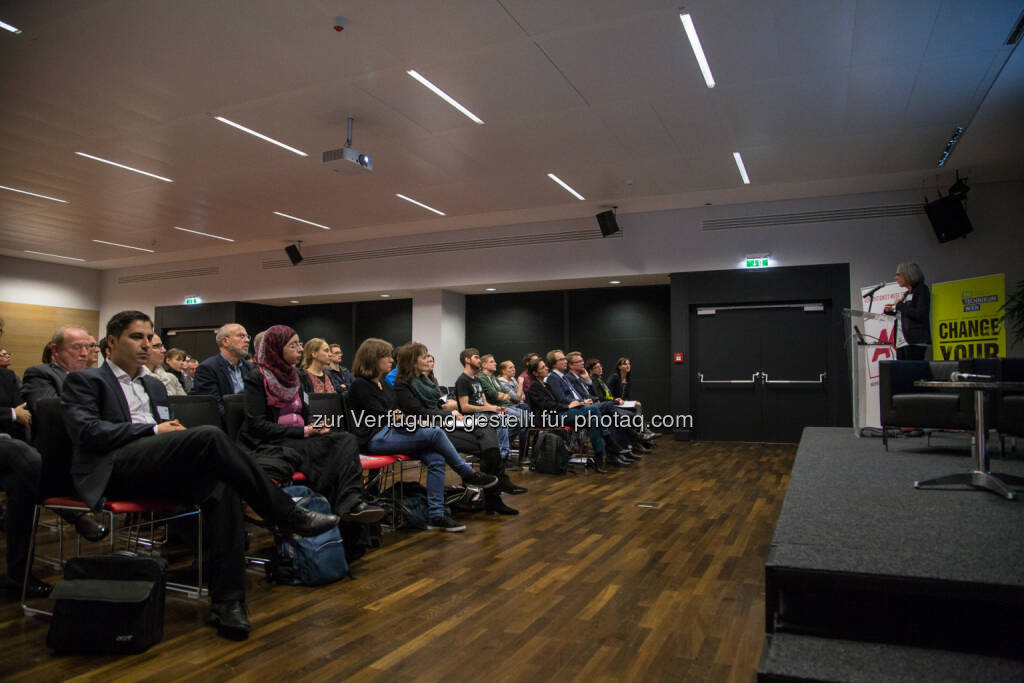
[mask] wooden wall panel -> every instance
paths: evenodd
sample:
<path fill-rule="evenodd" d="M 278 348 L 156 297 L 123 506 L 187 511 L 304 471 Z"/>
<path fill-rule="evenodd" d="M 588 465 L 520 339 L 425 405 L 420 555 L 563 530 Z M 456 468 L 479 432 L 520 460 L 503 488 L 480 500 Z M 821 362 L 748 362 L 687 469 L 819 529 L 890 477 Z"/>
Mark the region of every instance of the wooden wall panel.
<path fill-rule="evenodd" d="M 0 348 L 6 348 L 12 355 L 13 359 L 10 368 L 20 377 L 27 367 L 40 363 L 43 349 L 52 336 L 55 330 L 64 325 L 72 325 L 84 328 L 98 339 L 99 321 L 99 310 L 76 309 L 5 302 L 0 301 L 0 317 L 4 322 L 4 333 L 0 341 Z"/>

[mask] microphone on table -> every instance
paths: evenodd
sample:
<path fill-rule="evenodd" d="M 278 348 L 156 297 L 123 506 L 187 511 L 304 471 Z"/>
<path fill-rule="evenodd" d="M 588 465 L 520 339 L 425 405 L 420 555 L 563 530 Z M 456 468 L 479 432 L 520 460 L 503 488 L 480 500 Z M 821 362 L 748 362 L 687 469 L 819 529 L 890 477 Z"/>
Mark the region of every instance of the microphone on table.
<path fill-rule="evenodd" d="M 950 380 L 954 382 L 961 381 L 991 381 L 994 377 L 991 375 L 952 371 L 950 375 Z"/>

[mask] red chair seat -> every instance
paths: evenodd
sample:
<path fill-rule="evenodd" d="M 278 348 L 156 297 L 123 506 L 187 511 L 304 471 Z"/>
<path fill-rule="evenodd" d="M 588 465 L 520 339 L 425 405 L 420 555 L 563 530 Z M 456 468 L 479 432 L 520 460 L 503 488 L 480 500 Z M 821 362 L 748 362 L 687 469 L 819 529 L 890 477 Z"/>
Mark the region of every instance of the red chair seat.
<path fill-rule="evenodd" d="M 395 457 L 384 455 L 364 455 L 360 454 L 361 467 L 365 470 L 380 469 L 395 464 Z"/>
<path fill-rule="evenodd" d="M 304 482 L 308 481 L 307 477 L 301 472 L 297 471 L 292 474 L 292 483 Z"/>
<path fill-rule="evenodd" d="M 163 499 L 138 499 L 140 500 L 122 501 L 107 501 L 104 506 L 105 509 L 116 514 L 131 513 L 139 513 L 165 511 L 173 510 L 182 506 L 182 501 Z"/>
<path fill-rule="evenodd" d="M 391 456 L 397 461 L 404 462 L 410 461 L 415 459 L 410 456 L 403 454 L 395 454 Z"/>
<path fill-rule="evenodd" d="M 41 504 L 45 506 L 68 507 L 74 507 L 88 509 L 88 506 L 82 501 L 78 499 L 67 497 L 54 497 L 45 499 Z"/>

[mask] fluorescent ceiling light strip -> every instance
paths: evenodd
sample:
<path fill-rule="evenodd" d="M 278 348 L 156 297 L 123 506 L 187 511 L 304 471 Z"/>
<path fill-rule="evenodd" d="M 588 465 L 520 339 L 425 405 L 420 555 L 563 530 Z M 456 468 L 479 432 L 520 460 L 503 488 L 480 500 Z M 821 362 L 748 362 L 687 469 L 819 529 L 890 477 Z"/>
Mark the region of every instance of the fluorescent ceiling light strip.
<path fill-rule="evenodd" d="M 740 153 L 734 152 L 733 154 L 735 162 L 742 178 L 744 184 L 750 184 L 750 180 Z"/>
<path fill-rule="evenodd" d="M 715 88 L 715 81 L 711 72 L 709 64 L 703 50 L 690 13 L 680 13 L 680 18 L 703 76 L 708 88 Z"/>
<path fill-rule="evenodd" d="M 103 163 L 144 175 L 170 183 L 175 181 L 168 178 L 144 171 L 112 161 L 81 152 L 77 152 L 74 154 Z"/>
<path fill-rule="evenodd" d="M 156 253 L 151 249 L 141 248 L 128 245 L 93 239 L 92 241 L 96 243 L 136 250 L 151 253 Z"/>
<path fill-rule="evenodd" d="M 547 176 L 561 186 L 567 191 L 575 197 L 580 200 L 585 200 L 585 198 L 577 192 L 571 187 L 559 178 L 553 173 L 548 173 Z"/>
<path fill-rule="evenodd" d="M 175 226 L 174 229 L 198 235 L 212 238 L 230 242 L 234 242 L 235 240 L 190 229 Z"/>
<path fill-rule="evenodd" d="M 0 21 L 0 28 L 11 32 L 15 34 L 19 34 L 23 32 L 18 28 L 4 22 Z"/>
<path fill-rule="evenodd" d="M 219 121 L 254 136 L 278 146 L 301 156 L 306 157 L 308 154 L 274 139 L 220 116 L 213 117 Z"/>
<path fill-rule="evenodd" d="M 45 256 L 76 261 L 84 262 L 85 259 L 54 254 L 29 250 L 24 250 L 25 253 L 27 253 Z"/>
<path fill-rule="evenodd" d="M 414 78 L 468 118 L 478 124 L 485 124 L 482 120 L 430 81 L 414 70 L 407 70 L 407 74 Z"/>
<path fill-rule="evenodd" d="M 429 206 L 413 199 L 405 195 L 396 193 L 395 196 L 418 206 L 442 216 L 446 216 L 445 213 Z"/>
<path fill-rule="evenodd" d="M 68 203 L 67 201 L 62 199 L 51 197 L 44 195 L 38 194 L 15 188 L 4 186 L 0 186 L 0 190 L 1 189 L 23 194 L 45 199 L 57 202 L 64 203 Z"/>
<path fill-rule="evenodd" d="M 331 228 L 327 226 L 323 225 L 287 214 L 277 211 L 272 212 L 279 216 L 296 221 L 312 225 L 320 228 L 326 230 L 331 230 Z"/>

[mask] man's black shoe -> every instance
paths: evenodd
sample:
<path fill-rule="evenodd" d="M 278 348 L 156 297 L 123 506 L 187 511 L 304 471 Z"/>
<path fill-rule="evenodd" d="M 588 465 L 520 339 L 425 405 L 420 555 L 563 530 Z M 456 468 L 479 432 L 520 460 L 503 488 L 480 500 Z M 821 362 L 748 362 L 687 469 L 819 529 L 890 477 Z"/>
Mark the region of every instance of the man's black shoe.
<path fill-rule="evenodd" d="M 632 465 L 632 461 L 620 453 L 606 453 L 606 462 L 607 464 L 619 467 L 629 467 Z"/>
<path fill-rule="evenodd" d="M 638 441 L 633 443 L 633 449 L 634 453 L 642 453 L 640 454 L 650 453 L 652 450 L 650 446 L 642 441 Z"/>
<path fill-rule="evenodd" d="M 498 477 L 480 472 L 474 471 L 461 477 L 464 484 L 478 486 L 485 489 L 493 486 L 498 483 Z"/>
<path fill-rule="evenodd" d="M 498 490 L 504 493 L 515 494 L 522 494 L 528 491 L 525 487 L 519 486 L 512 482 L 510 478 L 506 475 L 502 475 L 499 481 Z"/>
<path fill-rule="evenodd" d="M 519 511 L 506 505 L 498 496 L 492 499 L 488 499 L 485 503 L 485 510 L 487 514 L 512 515 L 518 515 Z"/>
<path fill-rule="evenodd" d="M 384 508 L 361 501 L 352 508 L 341 516 L 341 521 L 351 522 L 355 522 L 363 524 L 371 524 L 376 522 L 383 518 L 386 514 Z"/>
<path fill-rule="evenodd" d="M 234 640 L 246 640 L 251 630 L 251 624 L 248 619 L 244 602 L 234 601 L 212 602 L 209 621 L 216 626 L 218 635 L 222 637 Z"/>
<path fill-rule="evenodd" d="M 310 537 L 319 535 L 338 525 L 340 518 L 334 514 L 319 513 L 295 506 L 286 521 L 284 531 L 305 537 Z"/>
<path fill-rule="evenodd" d="M 91 542 L 97 542 L 102 540 L 107 537 L 109 530 L 107 527 L 88 513 L 83 513 L 75 519 L 74 524 L 77 531 L 82 537 Z"/>
<path fill-rule="evenodd" d="M 597 473 L 606 474 L 607 470 L 602 466 L 601 462 L 602 458 L 588 458 L 586 462 L 586 466 L 592 469 Z"/>
<path fill-rule="evenodd" d="M 652 441 L 662 436 L 662 433 L 659 433 L 647 430 L 642 433 L 643 438 L 649 441 Z"/>
<path fill-rule="evenodd" d="M 26 594 L 26 598 L 39 598 L 48 596 L 53 589 L 52 585 L 42 581 L 31 574 L 28 579 Z M 3 579 L 2 583 L 4 592 L 11 596 L 20 597 L 22 592 L 22 578 L 16 579 L 9 576 Z"/>

